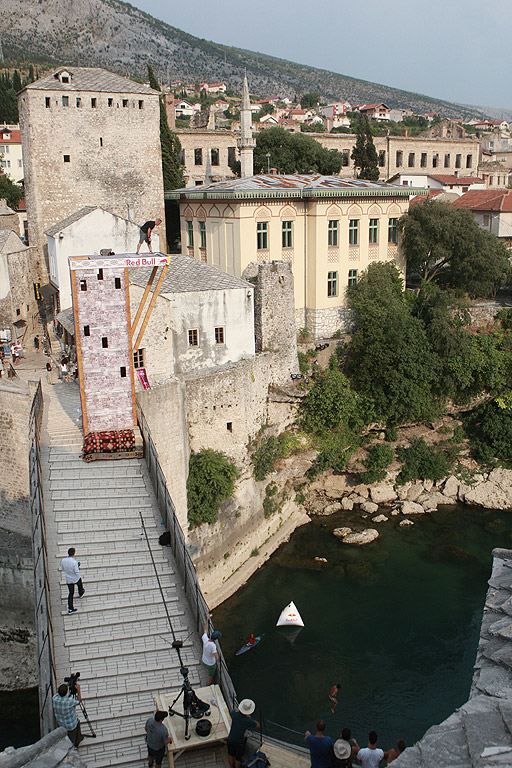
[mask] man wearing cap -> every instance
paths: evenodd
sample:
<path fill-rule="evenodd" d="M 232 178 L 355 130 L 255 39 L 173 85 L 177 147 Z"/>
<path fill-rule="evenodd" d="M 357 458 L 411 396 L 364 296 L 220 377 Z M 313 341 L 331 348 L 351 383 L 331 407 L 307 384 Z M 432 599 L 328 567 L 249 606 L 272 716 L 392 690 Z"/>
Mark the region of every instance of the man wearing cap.
<path fill-rule="evenodd" d="M 250 699 L 243 699 L 239 705 L 238 710 L 232 710 L 230 714 L 232 719 L 231 727 L 227 741 L 228 757 L 230 768 L 241 768 L 243 750 L 245 742 L 245 733 L 248 728 L 260 728 L 259 723 L 249 716 L 255 711 L 255 703 Z"/>
<path fill-rule="evenodd" d="M 208 636 L 208 623 L 212 616 L 211 614 L 208 614 L 205 623 L 202 638 L 203 647 L 202 662 L 206 667 L 208 672 L 207 686 L 211 685 L 213 682 L 219 658 L 215 641 L 221 638 L 222 635 L 220 631 L 216 630 L 212 632 L 211 639 Z"/>

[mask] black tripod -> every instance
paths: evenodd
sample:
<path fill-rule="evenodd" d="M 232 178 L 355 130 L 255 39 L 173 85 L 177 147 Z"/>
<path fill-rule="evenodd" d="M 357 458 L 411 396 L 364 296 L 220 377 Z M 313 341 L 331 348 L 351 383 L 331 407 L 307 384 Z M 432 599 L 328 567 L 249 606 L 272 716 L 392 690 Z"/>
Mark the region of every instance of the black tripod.
<path fill-rule="evenodd" d="M 76 684 L 80 676 L 80 672 L 69 675 L 71 676 L 63 679 L 68 683 L 69 687 L 69 692 L 73 698 L 78 699 L 78 693 L 77 689 Z M 82 700 L 79 700 L 79 704 L 82 712 L 91 732 L 90 734 L 83 734 L 84 737 L 96 738 L 96 734 L 89 719 L 85 706 Z"/>
<path fill-rule="evenodd" d="M 197 719 L 210 714 L 210 710 L 209 705 L 199 699 L 192 688 L 188 676 L 188 668 L 181 666 L 180 673 L 184 679 L 179 693 L 168 709 L 169 716 L 177 715 L 185 720 L 185 740 L 189 740 L 191 735 L 189 732 L 189 726 L 190 716 Z M 174 707 L 182 695 L 183 697 L 183 714 L 175 710 Z"/>

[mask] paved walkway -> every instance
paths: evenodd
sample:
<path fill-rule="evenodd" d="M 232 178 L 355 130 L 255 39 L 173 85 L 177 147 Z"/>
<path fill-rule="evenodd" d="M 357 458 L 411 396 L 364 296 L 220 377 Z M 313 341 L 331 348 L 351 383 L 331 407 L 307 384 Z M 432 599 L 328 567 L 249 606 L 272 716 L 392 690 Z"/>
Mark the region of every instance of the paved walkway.
<path fill-rule="evenodd" d="M 78 671 L 86 709 L 98 738 L 86 738 L 79 749 L 89 768 L 103 768 L 107 766 L 143 766 L 145 757 L 144 722 L 154 710 L 154 698 L 160 692 L 178 689 L 182 684 L 177 654 L 169 645 L 171 637 L 161 597 L 140 519 L 142 515 L 175 631 L 185 641 L 182 656 L 194 688 L 205 684 L 199 639 L 168 548 L 159 547 L 158 537 L 163 530 L 160 515 L 144 460 L 133 459 L 85 464 L 79 457 L 82 443 L 79 392 L 77 384 L 60 382 L 55 374 L 53 387 L 46 381 L 46 355 L 30 350 L 15 370 L 23 380 L 41 377 L 45 406 L 41 451 L 55 649 L 55 659 L 58 681 Z M 74 598 L 78 613 L 67 615 L 67 586 L 58 565 L 70 546 L 75 546 L 86 591 L 82 599 Z M 205 749 L 180 757 L 178 766 L 206 768 L 225 764 L 221 749 Z M 82 716 L 82 731 L 87 734 L 89 729 Z"/>

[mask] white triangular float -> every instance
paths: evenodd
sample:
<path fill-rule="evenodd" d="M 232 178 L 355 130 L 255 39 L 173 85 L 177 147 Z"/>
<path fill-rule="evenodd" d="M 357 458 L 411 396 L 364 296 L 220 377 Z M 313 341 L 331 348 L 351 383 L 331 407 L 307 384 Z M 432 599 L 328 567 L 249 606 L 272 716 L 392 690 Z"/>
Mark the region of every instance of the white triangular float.
<path fill-rule="evenodd" d="M 283 627 L 287 626 L 296 627 L 304 627 L 304 624 L 300 615 L 295 605 L 292 601 L 285 607 L 281 613 L 276 625 L 278 627 Z"/>

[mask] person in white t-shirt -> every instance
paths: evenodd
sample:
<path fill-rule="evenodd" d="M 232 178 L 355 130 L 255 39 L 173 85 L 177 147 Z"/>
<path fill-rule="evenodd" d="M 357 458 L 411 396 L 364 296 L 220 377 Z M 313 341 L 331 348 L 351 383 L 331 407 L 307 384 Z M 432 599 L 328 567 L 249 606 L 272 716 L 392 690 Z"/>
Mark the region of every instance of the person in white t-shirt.
<path fill-rule="evenodd" d="M 368 738 L 369 739 L 367 748 L 360 749 L 355 753 L 357 762 L 361 764 L 362 768 L 378 768 L 380 762 L 384 757 L 384 751 L 381 749 L 376 747 L 377 739 L 378 738 L 377 734 L 374 730 L 369 733 Z"/>
<path fill-rule="evenodd" d="M 76 549 L 71 547 L 68 551 L 68 556 L 61 560 L 61 567 L 66 577 L 66 581 L 68 588 L 68 614 L 76 613 L 77 609 L 73 605 L 73 600 L 75 585 L 78 587 L 78 595 L 80 599 L 85 593 L 79 568 L 79 564 L 74 557 Z"/>
<path fill-rule="evenodd" d="M 208 614 L 205 623 L 202 638 L 203 647 L 202 662 L 206 667 L 208 672 L 207 684 L 208 686 L 212 684 L 215 674 L 219 657 L 215 641 L 219 639 L 223 635 L 219 630 L 212 631 L 211 638 L 208 637 L 208 623 L 212 616 L 211 614 Z"/>

